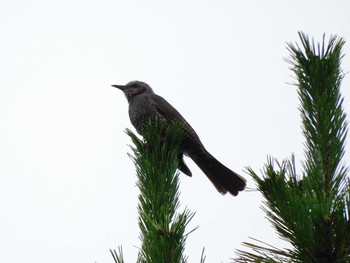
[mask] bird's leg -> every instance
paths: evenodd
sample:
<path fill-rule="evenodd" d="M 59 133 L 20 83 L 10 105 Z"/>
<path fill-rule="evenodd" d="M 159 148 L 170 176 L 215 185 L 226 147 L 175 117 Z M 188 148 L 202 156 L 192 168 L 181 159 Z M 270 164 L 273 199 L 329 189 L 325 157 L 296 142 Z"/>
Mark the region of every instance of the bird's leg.
<path fill-rule="evenodd" d="M 178 157 L 178 169 L 185 174 L 191 177 L 192 175 L 191 171 L 190 170 L 185 163 L 183 157 L 183 153 L 180 153 Z"/>

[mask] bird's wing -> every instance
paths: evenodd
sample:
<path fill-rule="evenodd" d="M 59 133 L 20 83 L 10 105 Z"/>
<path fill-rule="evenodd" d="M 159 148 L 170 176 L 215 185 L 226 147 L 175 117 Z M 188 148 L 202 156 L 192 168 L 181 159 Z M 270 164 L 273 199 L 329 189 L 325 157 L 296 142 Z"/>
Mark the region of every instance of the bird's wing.
<path fill-rule="evenodd" d="M 186 135 L 194 141 L 198 143 L 200 145 L 204 147 L 199 138 L 199 137 L 194 130 L 179 112 L 169 103 L 163 98 L 160 96 L 153 94 L 155 95 L 151 98 L 154 104 L 161 115 L 165 117 L 169 122 L 173 122 L 176 121 L 182 124 L 184 128 Z"/>

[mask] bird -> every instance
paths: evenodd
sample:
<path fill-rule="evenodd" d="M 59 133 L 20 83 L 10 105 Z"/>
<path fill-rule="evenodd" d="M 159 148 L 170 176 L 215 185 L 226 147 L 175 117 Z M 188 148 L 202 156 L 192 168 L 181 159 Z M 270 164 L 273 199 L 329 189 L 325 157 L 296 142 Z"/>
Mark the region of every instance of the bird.
<path fill-rule="evenodd" d="M 146 83 L 139 81 L 131 81 L 124 85 L 110 85 L 119 89 L 124 93 L 129 105 L 129 116 L 132 124 L 141 136 L 143 131 L 146 127 L 149 120 L 153 121 L 160 120 L 169 125 L 174 122 L 181 123 L 181 126 L 184 130 L 184 137 L 179 145 L 179 154 L 178 169 L 188 176 L 192 176 L 191 171 L 185 163 L 183 157 L 185 155 L 192 159 L 214 185 L 218 192 L 224 195 L 228 193 L 236 197 L 240 191 L 243 191 L 246 185 L 246 180 L 241 176 L 231 170 L 221 163 L 212 155 L 205 148 L 196 132 L 179 112 L 168 102 L 162 97 L 154 93 L 153 89 Z"/>

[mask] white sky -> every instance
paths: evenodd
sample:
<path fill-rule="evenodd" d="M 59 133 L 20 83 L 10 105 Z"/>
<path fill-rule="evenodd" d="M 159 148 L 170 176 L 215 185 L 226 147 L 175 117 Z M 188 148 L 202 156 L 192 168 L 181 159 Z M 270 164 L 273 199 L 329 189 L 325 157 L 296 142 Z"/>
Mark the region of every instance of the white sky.
<path fill-rule="evenodd" d="M 303 139 L 301 133 L 296 88 L 285 83 L 293 81 L 287 63 L 282 60 L 289 55 L 285 43 L 298 41 L 297 31 L 302 30 L 320 41 L 323 33 L 340 35 L 348 41 L 345 47 L 344 71 L 349 73 L 350 1 L 216 1 L 212 0 L 190 1 L 89 1 L 15 0 L 0 2 L 0 253 L 2 262 L 91 262 L 114 262 L 108 250 L 123 244 L 126 262 L 135 262 L 139 244 L 137 221 L 137 189 L 133 163 L 128 156 L 130 139 L 124 132 L 126 127 L 132 128 L 128 117 L 126 99 L 119 90 L 112 88 L 110 84 L 123 84 L 131 80 L 145 81 L 177 108 L 195 129 L 210 152 L 226 165 L 248 178 L 248 187 L 255 187 L 252 181 L 243 171 L 247 165 L 258 171 L 262 168 L 269 153 L 281 160 L 295 152 L 298 168 L 303 157 Z M 202 247 L 206 248 L 207 262 L 227 262 L 250 236 L 278 245 L 282 244 L 272 230 L 259 207 L 263 203 L 258 192 L 244 192 L 237 197 L 221 196 L 191 160 L 186 160 L 194 175 L 192 179 L 181 175 L 181 204 L 197 213 L 190 227 L 201 227 L 188 237 L 186 253 L 190 262 L 199 262 Z M 350 112 L 349 75 L 343 82 L 346 111 Z"/>

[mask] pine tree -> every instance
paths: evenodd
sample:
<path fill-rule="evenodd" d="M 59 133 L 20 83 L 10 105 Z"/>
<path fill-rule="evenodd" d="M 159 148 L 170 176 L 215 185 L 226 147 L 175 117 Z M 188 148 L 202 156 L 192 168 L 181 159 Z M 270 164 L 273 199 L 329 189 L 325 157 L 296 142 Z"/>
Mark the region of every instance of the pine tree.
<path fill-rule="evenodd" d="M 288 60 L 296 77 L 302 123 L 302 131 L 305 138 L 305 159 L 300 176 L 296 171 L 294 156 L 280 163 L 271 157 L 263 169 L 263 176 L 259 177 L 250 167 L 247 172 L 253 177 L 259 190 L 265 199 L 263 209 L 279 237 L 291 244 L 292 249 L 279 249 L 261 242 L 259 244 L 243 243 L 254 252 L 238 250 L 235 262 L 345 262 L 350 262 L 350 222 L 349 218 L 350 210 L 350 187 L 347 177 L 348 169 L 341 160 L 344 155 L 345 140 L 347 133 L 347 125 L 346 116 L 343 110 L 343 99 L 340 93 L 340 86 L 344 75 L 340 67 L 344 40 L 335 36 L 331 37 L 327 45 L 324 36 L 322 44 L 315 45 L 305 34 L 299 33 L 302 46 L 290 44 L 288 46 L 291 56 Z"/>
<path fill-rule="evenodd" d="M 186 227 L 195 214 L 187 209 L 180 213 L 177 212 L 180 204 L 179 199 L 179 175 L 177 171 L 178 161 L 178 143 L 182 136 L 180 124 L 175 124 L 165 129 L 160 123 L 149 123 L 143 135 L 143 140 L 139 139 L 134 133 L 127 129 L 127 134 L 130 136 L 135 147 L 131 147 L 134 155 L 129 155 L 135 164 L 138 181 L 137 185 L 140 191 L 138 209 L 141 246 L 138 257 L 137 262 L 142 263 L 179 263 L 187 262 L 187 258 L 184 254 L 185 243 L 188 235 L 191 231 L 185 233 Z M 111 250 L 112 255 L 116 263 L 120 263 L 124 262 L 121 246 L 118 251 Z M 204 262 L 203 254 L 200 262 Z M 162 138 L 158 135 L 163 134 Z"/>

